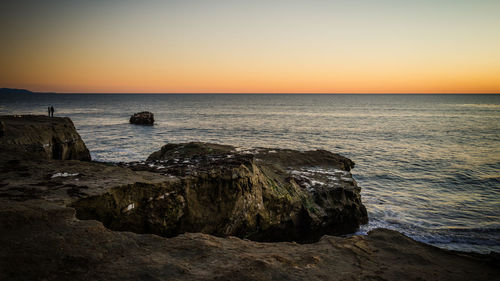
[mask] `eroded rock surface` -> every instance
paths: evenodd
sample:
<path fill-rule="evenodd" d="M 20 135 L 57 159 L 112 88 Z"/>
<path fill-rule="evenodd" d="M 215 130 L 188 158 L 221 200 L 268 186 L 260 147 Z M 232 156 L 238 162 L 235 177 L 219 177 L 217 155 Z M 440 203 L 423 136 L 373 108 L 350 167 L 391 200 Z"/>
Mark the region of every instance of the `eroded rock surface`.
<path fill-rule="evenodd" d="M 157 173 L 176 180 L 168 184 L 157 185 L 139 184 L 114 188 L 105 194 L 82 199 L 72 204 L 77 210 L 78 217 L 84 219 L 98 219 L 114 230 L 130 230 L 141 233 L 153 233 L 169 237 L 188 232 L 200 232 L 220 236 L 235 236 L 260 241 L 289 241 L 308 242 L 317 241 L 323 234 L 343 234 L 356 232 L 360 224 L 367 223 L 367 214 L 360 197 L 360 189 L 348 170 L 354 166 L 353 162 L 346 158 L 327 151 L 301 151 L 259 148 L 245 151 L 231 146 L 203 143 L 169 144 L 151 155 L 146 162 L 124 164 L 133 170 Z"/>
<path fill-rule="evenodd" d="M 3 157 L 15 158 L 57 160 L 91 160 L 90 153 L 75 128 L 72 121 L 68 118 L 27 115 L 10 115 L 8 116 L 0 116 L 0 148 L 3 152 Z"/>
<path fill-rule="evenodd" d="M 198 233 L 186 233 L 173 238 L 127 232 L 110 231 L 97 221 L 75 219 L 73 208 L 66 208 L 44 200 L 34 200 L 16 201 L 3 198 L 0 202 L 0 280 L 298 280 L 498 280 L 500 273 L 499 260 L 496 256 L 474 255 L 443 250 L 414 241 L 396 232 L 388 230 L 376 230 L 365 236 L 355 236 L 348 238 L 325 236 L 316 244 L 299 244 L 287 242 L 273 243 L 261 243 L 232 237 L 224 238 Z"/>

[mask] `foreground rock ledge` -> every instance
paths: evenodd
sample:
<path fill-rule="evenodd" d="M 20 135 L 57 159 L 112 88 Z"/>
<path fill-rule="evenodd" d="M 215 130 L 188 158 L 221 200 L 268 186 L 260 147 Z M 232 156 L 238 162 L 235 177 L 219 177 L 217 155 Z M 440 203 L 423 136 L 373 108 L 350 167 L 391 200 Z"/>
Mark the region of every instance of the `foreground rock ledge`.
<path fill-rule="evenodd" d="M 0 200 L 0 280 L 297 280 L 497 280 L 500 273 L 498 260 L 492 256 L 474 255 L 443 250 L 414 241 L 396 232 L 382 229 L 373 231 L 368 235 L 345 238 L 325 236 L 319 242 L 311 244 L 299 244 L 287 242 L 273 243 L 260 243 L 232 237 L 222 238 L 199 233 L 185 234 L 172 238 L 163 238 L 159 236 L 111 231 L 98 222 L 92 220 L 82 221 L 75 218 L 73 209 L 58 206 L 45 200 L 30 200 L 24 201 Z"/>

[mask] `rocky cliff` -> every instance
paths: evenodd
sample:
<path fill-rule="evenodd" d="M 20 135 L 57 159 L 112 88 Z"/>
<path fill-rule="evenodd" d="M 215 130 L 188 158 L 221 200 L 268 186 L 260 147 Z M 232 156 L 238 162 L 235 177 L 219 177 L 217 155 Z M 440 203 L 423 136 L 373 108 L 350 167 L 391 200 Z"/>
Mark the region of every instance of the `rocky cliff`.
<path fill-rule="evenodd" d="M 0 149 L 4 150 L 5 157 L 56 160 L 83 160 L 90 161 L 91 157 L 89 152 L 74 126 L 72 121 L 68 118 L 26 115 L 12 115 L 8 116 L 0 116 Z"/>
<path fill-rule="evenodd" d="M 157 234 L 169 237 L 188 232 L 200 232 L 224 237 L 235 236 L 260 241 L 291 241 L 308 242 L 317 241 L 323 234 L 343 234 L 356 232 L 360 224 L 367 223 L 367 211 L 361 202 L 360 189 L 348 170 L 355 164 L 348 159 L 327 151 L 300 151 L 261 148 L 249 150 L 243 150 L 230 146 L 202 143 L 169 144 L 151 155 L 147 162 L 126 164 L 133 170 L 149 171 L 173 178 L 174 182 L 158 185 L 138 184 L 116 187 L 102 195 L 85 198 L 72 204 L 80 219 L 98 219 L 112 229 Z"/>

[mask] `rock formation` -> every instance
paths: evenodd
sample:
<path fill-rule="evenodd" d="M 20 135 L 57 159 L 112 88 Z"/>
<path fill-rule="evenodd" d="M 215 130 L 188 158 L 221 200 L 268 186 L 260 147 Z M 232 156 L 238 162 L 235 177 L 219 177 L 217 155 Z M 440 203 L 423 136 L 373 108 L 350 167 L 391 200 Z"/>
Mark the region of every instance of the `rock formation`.
<path fill-rule="evenodd" d="M 0 116 L 1 131 L 0 136 L 0 149 L 5 150 L 5 157 L 8 153 L 11 157 L 17 158 L 21 157 L 23 158 L 55 160 L 83 160 L 90 161 L 91 157 L 89 152 L 74 126 L 72 121 L 68 118 L 27 115 L 10 115 L 8 116 Z"/>
<path fill-rule="evenodd" d="M 347 158 L 325 151 L 312 151 L 302 152 L 291 150 L 270 149 L 238 150 L 231 146 L 202 143 L 168 144 L 148 158 L 148 162 L 127 164 L 132 170 L 145 170 L 175 178 L 174 183 L 157 185 L 139 184 L 117 187 L 104 194 L 79 200 L 73 204 L 79 218 L 100 220 L 111 229 L 153 233 L 169 237 L 188 232 L 201 232 L 224 237 L 235 236 L 260 241 L 293 241 L 306 242 L 317 241 L 323 234 L 341 234 L 352 233 L 368 220 L 366 210 L 361 202 L 360 189 L 348 171 L 355 164 Z"/>
<path fill-rule="evenodd" d="M 140 125 L 153 125 L 154 123 L 154 114 L 150 112 L 146 111 L 141 112 L 137 113 L 136 113 L 131 116 L 129 121 L 131 122 L 129 123 Z"/>

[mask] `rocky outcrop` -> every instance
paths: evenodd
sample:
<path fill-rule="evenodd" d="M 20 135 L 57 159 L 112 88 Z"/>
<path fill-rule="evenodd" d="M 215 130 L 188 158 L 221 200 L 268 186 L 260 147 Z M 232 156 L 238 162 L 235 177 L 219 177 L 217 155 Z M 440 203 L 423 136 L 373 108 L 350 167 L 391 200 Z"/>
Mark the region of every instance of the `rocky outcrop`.
<path fill-rule="evenodd" d="M 11 115 L 7 116 L 0 116 L 0 149 L 5 150 L 4 156 L 14 158 L 23 158 L 55 160 L 81 160 L 90 161 L 91 157 L 89 152 L 74 126 L 72 121 L 68 118 L 27 115 Z"/>
<path fill-rule="evenodd" d="M 154 114 L 150 112 L 146 111 L 142 111 L 144 112 L 134 113 L 130 118 L 130 123 L 140 125 L 153 125 L 154 123 Z"/>
<path fill-rule="evenodd" d="M 114 230 L 128 230 L 141 233 L 153 233 L 169 237 L 188 232 L 201 232 L 224 237 L 235 236 L 260 241 L 293 241 L 306 242 L 317 241 L 323 234 L 341 234 L 352 233 L 368 220 L 366 210 L 361 202 L 360 189 L 348 171 L 354 164 L 351 160 L 327 151 L 301 151 L 259 148 L 250 150 L 243 150 L 230 146 L 202 143 L 169 144 L 151 155 L 147 162 L 126 164 L 133 170 L 158 173 L 177 180 L 173 183 L 157 185 L 138 183 L 114 188 L 103 194 L 82 199 L 72 204 L 77 210 L 77 216 L 82 219 L 97 219 Z"/>

